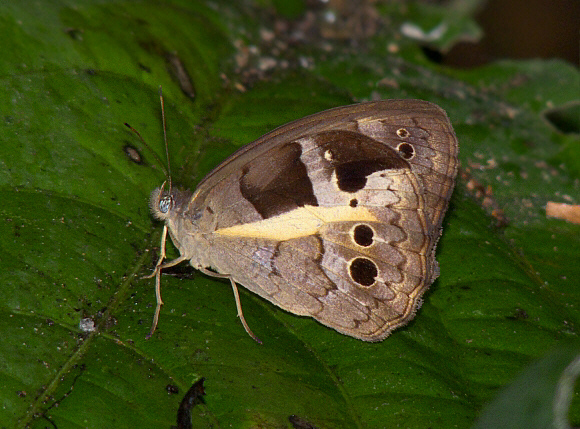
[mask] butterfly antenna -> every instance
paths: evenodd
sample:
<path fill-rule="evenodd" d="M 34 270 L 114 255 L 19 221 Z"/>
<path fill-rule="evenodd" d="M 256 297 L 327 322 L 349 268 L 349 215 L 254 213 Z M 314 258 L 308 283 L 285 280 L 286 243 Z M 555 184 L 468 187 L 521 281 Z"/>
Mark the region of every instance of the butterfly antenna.
<path fill-rule="evenodd" d="M 161 109 L 163 129 L 165 147 L 167 163 L 167 168 L 164 167 L 164 163 L 154 150 L 148 145 L 139 132 L 128 123 L 124 123 L 124 125 L 137 135 L 141 142 L 152 154 L 156 160 L 158 164 L 162 167 L 169 183 L 169 192 L 171 192 L 172 187 L 168 147 L 166 125 L 166 121 L 164 107 L 164 101 L 161 86 L 159 88 L 159 93 L 161 105 Z"/>
<path fill-rule="evenodd" d="M 167 166 L 167 172 L 169 184 L 169 194 L 171 194 L 172 185 L 171 180 L 169 153 L 167 136 L 166 121 L 164 107 L 164 100 L 162 92 L 162 88 L 160 85 L 159 90 L 159 94 L 161 106 L 162 122 L 163 126 L 164 140 L 166 152 Z"/>

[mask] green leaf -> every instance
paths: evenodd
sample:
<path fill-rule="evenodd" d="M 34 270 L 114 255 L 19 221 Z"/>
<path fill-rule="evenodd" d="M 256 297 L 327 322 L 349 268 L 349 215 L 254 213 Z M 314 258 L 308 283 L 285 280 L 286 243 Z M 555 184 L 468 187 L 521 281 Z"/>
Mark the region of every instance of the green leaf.
<path fill-rule="evenodd" d="M 0 152 L 1 219 L 0 296 L 0 392 L 0 427 L 65 428 L 169 427 L 175 423 L 180 400 L 192 384 L 204 376 L 205 401 L 192 409 L 194 427 L 291 427 L 290 416 L 320 428 L 471 427 L 484 408 L 527 365 L 578 336 L 580 226 L 544 216 L 547 201 L 580 203 L 578 135 L 558 128 L 548 112 L 577 103 L 580 78 L 577 70 L 561 61 L 506 61 L 467 71 L 444 69 L 428 63 L 412 39 L 399 37 L 405 14 L 392 16 L 397 23 L 363 35 L 353 44 L 307 32 L 307 43 L 285 40 L 284 26 L 295 22 L 277 21 L 274 9 L 220 1 L 118 2 L 96 1 L 61 1 L 42 6 L 26 0 L 0 6 L 1 34 L 6 43 L 0 65 L 2 126 Z M 242 330 L 229 283 L 206 277 L 183 265 L 162 277 L 163 306 L 158 331 L 146 341 L 155 306 L 154 281 L 142 279 L 155 265 L 162 226 L 148 214 L 149 193 L 163 182 L 165 153 L 158 95 L 159 84 L 163 87 L 172 173 L 175 182 L 190 188 L 234 150 L 287 121 L 352 101 L 382 98 L 423 98 L 437 103 L 447 110 L 460 140 L 462 170 L 437 252 L 442 274 L 426 295 L 415 320 L 381 343 L 366 343 L 339 334 L 310 319 L 291 315 L 240 288 L 245 318 L 264 344 L 259 346 Z M 571 425 L 580 425 L 580 403 L 574 390 L 568 416 Z M 135 127 L 153 149 L 149 151 L 124 123 Z M 491 209 L 501 209 L 505 218 L 491 217 Z M 434 8 L 426 16 L 441 16 L 445 10 Z M 259 31 L 277 29 L 272 40 Z M 477 197 L 473 189 L 487 191 L 486 199 Z M 299 1 L 284 10 L 301 11 Z M 194 94 L 184 88 L 191 81 Z"/>
<path fill-rule="evenodd" d="M 513 383 L 503 390 L 493 402 L 486 409 L 474 429 L 486 429 L 505 428 L 538 429 L 550 427 L 559 428 L 569 428 L 567 416 L 571 401 L 574 399 L 574 385 L 580 373 L 580 348 L 577 344 L 560 347 L 549 355 L 527 368 Z"/>

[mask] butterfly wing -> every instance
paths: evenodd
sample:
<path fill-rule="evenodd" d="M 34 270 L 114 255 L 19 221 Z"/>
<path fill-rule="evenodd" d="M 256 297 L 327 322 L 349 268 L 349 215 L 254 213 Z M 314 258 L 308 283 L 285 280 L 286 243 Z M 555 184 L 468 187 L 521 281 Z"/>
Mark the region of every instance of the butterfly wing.
<path fill-rule="evenodd" d="M 192 265 L 213 268 L 284 309 L 296 314 L 308 315 L 341 332 L 368 341 L 381 340 L 397 327 L 411 319 L 419 304 L 421 295 L 438 274 L 434 251 L 443 215 L 452 189 L 456 168 L 457 141 L 443 111 L 430 103 L 414 100 L 388 100 L 333 109 L 283 126 L 237 152 L 212 172 L 199 186 L 190 205 L 190 216 L 198 222 L 202 251 Z"/>

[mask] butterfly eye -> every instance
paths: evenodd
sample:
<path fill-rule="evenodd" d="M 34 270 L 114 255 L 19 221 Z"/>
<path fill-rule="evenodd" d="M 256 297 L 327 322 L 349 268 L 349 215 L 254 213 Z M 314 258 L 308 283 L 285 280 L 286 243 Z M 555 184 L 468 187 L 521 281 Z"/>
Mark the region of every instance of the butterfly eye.
<path fill-rule="evenodd" d="M 162 198 L 159 202 L 159 210 L 163 213 L 167 213 L 170 209 L 172 205 L 173 201 L 172 197 L 171 196 L 167 196 Z"/>

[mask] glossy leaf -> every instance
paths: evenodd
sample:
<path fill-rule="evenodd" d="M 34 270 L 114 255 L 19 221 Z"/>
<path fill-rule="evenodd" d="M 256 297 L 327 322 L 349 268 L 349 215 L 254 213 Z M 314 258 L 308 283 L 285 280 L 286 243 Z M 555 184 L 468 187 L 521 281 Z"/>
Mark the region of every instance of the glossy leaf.
<path fill-rule="evenodd" d="M 412 39 L 396 37 L 400 24 L 364 36 L 354 45 L 327 36 L 310 38 L 308 43 L 284 44 L 279 33 L 272 41 L 258 30 L 273 28 L 276 8 L 215 2 L 60 2 L 40 7 L 33 1 L 0 6 L 2 40 L 12 41 L 4 48 L 0 66 L 2 124 L 0 154 L 1 217 L 0 298 L 0 348 L 1 426 L 42 428 L 167 427 L 175 423 L 181 398 L 193 383 L 205 376 L 205 397 L 192 409 L 194 427 L 290 427 L 293 418 L 322 428 L 471 427 L 486 405 L 529 364 L 578 336 L 580 226 L 544 216 L 547 201 L 579 203 L 577 134 L 565 134 L 546 119 L 545 111 L 575 101 L 580 83 L 577 70 L 560 61 L 507 61 L 468 71 L 447 70 L 428 63 Z M 442 275 L 431 288 L 415 320 L 383 342 L 370 344 L 340 335 L 307 318 L 296 317 L 241 289 L 245 319 L 265 344 L 257 345 L 239 324 L 229 283 L 208 278 L 184 265 L 163 276 L 163 307 L 158 332 L 146 341 L 155 303 L 153 281 L 140 279 L 155 265 L 161 227 L 149 214 L 148 194 L 163 182 L 165 154 L 157 86 L 164 91 L 172 171 L 175 182 L 189 188 L 237 148 L 277 126 L 310 113 L 359 100 L 379 98 L 423 98 L 437 103 L 447 110 L 459 137 L 463 172 L 449 210 L 438 252 Z M 578 394 L 573 392 L 569 415 L 571 424 L 580 425 Z M 136 127 L 161 160 L 157 159 L 123 123 Z M 493 207 L 503 210 L 504 219 L 489 215 Z M 468 18 L 454 28 L 472 28 Z M 477 188 L 487 193 L 488 201 L 475 195 Z M 188 80 L 196 95 L 181 89 Z M 398 24 L 409 18 L 402 10 Z"/>

